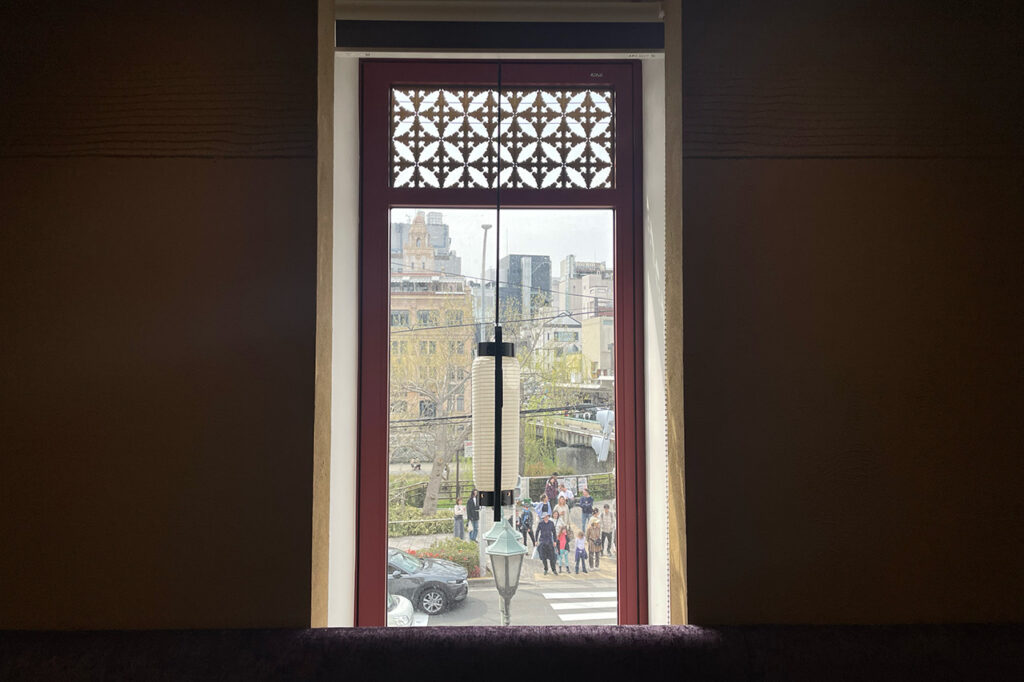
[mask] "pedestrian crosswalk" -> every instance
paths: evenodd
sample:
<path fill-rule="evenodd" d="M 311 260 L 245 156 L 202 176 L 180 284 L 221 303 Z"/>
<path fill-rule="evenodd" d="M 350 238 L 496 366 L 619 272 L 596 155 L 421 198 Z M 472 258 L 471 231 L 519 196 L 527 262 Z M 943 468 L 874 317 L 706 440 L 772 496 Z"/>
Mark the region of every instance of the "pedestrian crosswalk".
<path fill-rule="evenodd" d="M 542 592 L 543 596 L 562 622 L 586 624 L 615 624 L 617 620 L 617 610 L 616 591 L 566 591 Z"/>

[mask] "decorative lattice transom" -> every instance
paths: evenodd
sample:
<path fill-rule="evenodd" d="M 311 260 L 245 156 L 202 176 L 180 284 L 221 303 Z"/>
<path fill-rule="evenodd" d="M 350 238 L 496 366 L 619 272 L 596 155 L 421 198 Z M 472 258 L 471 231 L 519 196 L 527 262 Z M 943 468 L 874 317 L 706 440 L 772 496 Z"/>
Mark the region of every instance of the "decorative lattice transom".
<path fill-rule="evenodd" d="M 609 188 L 614 186 L 613 92 L 606 89 L 504 89 L 501 96 L 501 187 L 506 188 Z M 391 109 L 391 184 L 397 188 L 494 188 L 498 168 L 496 130 L 498 125 L 497 90 L 482 88 L 428 88 L 392 88 Z"/>

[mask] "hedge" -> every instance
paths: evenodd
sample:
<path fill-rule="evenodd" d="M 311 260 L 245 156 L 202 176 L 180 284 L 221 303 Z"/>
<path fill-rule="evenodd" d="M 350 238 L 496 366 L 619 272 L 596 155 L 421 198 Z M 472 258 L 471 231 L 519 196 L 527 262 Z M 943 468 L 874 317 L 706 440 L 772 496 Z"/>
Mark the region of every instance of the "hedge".
<path fill-rule="evenodd" d="M 466 569 L 469 577 L 479 577 L 480 573 L 479 560 L 479 545 L 473 542 L 452 537 L 436 541 L 426 549 L 412 550 L 408 553 L 424 558 L 436 558 L 445 559 L 458 564 Z"/>

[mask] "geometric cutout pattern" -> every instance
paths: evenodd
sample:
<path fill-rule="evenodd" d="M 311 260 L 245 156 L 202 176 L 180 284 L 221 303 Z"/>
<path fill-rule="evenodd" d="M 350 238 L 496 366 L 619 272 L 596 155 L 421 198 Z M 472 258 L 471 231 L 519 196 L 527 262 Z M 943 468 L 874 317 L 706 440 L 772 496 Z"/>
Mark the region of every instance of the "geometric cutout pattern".
<path fill-rule="evenodd" d="M 500 100 L 500 133 L 497 90 L 486 88 L 442 87 L 434 88 L 392 88 L 390 129 L 391 183 L 393 187 L 426 188 L 496 188 L 500 157 L 500 182 L 502 188 L 564 188 L 587 189 L 614 187 L 614 91 L 582 88 L 538 88 L 503 90 Z"/>

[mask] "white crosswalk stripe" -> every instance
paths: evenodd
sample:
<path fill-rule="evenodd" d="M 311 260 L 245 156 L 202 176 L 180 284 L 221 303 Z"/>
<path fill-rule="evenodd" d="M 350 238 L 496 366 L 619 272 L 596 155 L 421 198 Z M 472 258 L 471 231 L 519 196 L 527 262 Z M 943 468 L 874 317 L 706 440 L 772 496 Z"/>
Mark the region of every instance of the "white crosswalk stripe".
<path fill-rule="evenodd" d="M 607 612 L 590 612 L 558 614 L 561 620 L 569 622 L 571 621 L 592 620 L 610 620 L 610 624 L 614 624 L 617 617 L 617 611 L 611 611 Z"/>
<path fill-rule="evenodd" d="M 609 624 L 617 623 L 617 610 L 616 591 L 569 591 L 543 592 L 542 594 L 561 621 L 566 622 L 592 621 L 596 625 L 598 621 Z"/>
<path fill-rule="evenodd" d="M 556 592 L 544 592 L 543 595 L 546 599 L 573 599 L 586 598 L 590 599 L 597 598 L 613 598 L 617 596 L 616 591 L 606 591 L 566 592 L 562 591 Z"/>
<path fill-rule="evenodd" d="M 613 600 L 610 601 L 571 602 L 554 603 L 550 605 L 555 611 L 568 610 L 593 609 L 617 609 L 617 602 Z"/>

